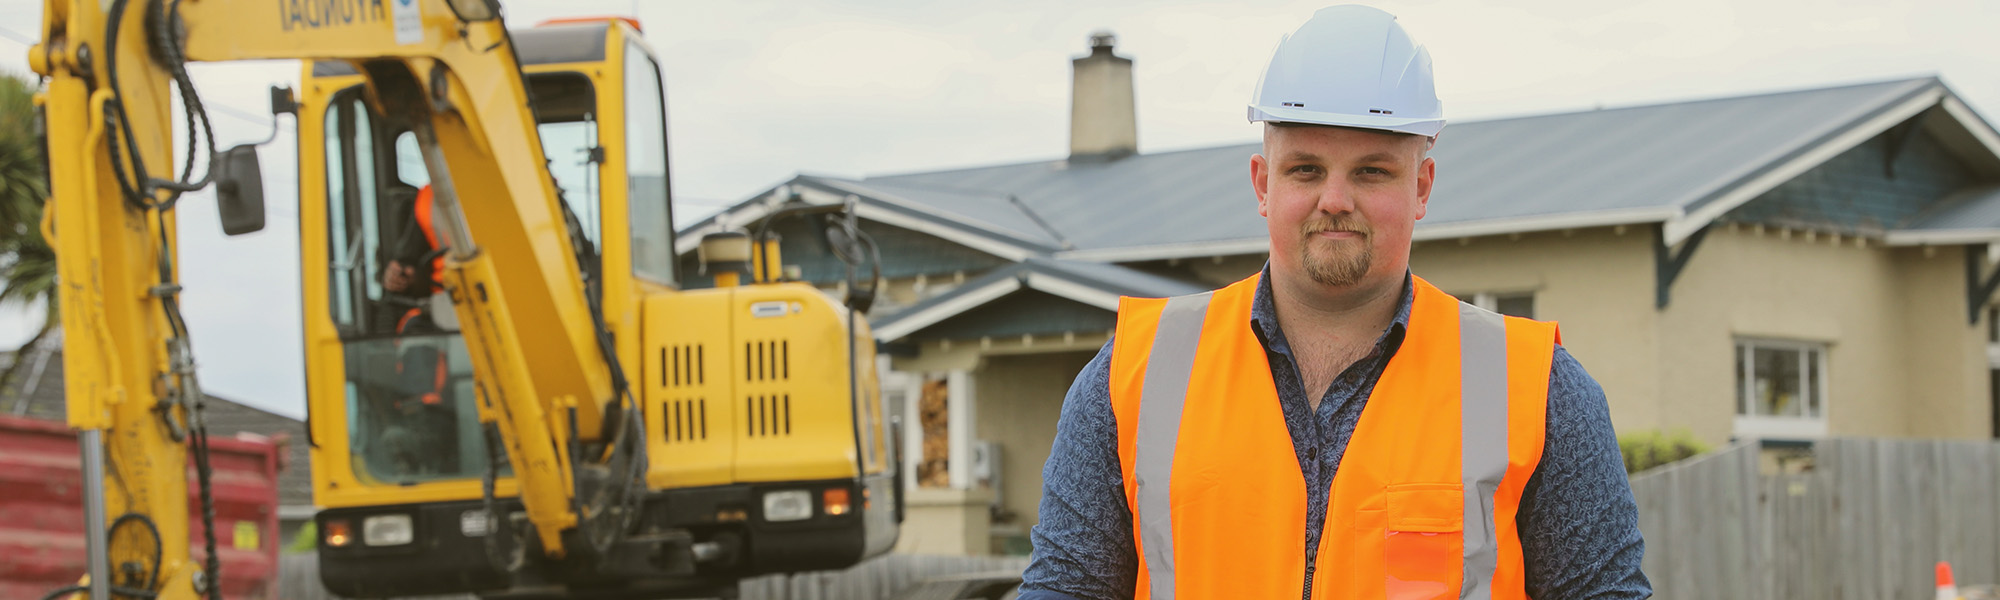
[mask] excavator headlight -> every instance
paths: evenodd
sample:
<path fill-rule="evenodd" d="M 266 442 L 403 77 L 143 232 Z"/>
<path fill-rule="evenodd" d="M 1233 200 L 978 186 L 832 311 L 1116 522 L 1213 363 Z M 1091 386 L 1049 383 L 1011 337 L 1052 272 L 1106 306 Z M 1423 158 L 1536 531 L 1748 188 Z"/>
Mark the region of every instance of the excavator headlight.
<path fill-rule="evenodd" d="M 847 514 L 851 508 L 849 489 L 842 487 L 824 489 L 823 495 L 823 504 L 825 513 L 830 516 L 837 516 Z"/>
<path fill-rule="evenodd" d="M 372 515 L 363 521 L 363 541 L 366 546 L 392 546 L 412 543 L 414 536 L 411 515 L 404 514 Z"/>
<path fill-rule="evenodd" d="M 813 511 L 812 498 L 809 492 L 801 489 L 765 493 L 763 498 L 764 510 L 764 520 L 772 522 L 795 521 L 811 518 Z"/>
<path fill-rule="evenodd" d="M 323 539 L 326 546 L 333 548 L 341 548 L 349 546 L 353 541 L 350 522 L 344 519 L 331 519 L 324 523 Z"/>

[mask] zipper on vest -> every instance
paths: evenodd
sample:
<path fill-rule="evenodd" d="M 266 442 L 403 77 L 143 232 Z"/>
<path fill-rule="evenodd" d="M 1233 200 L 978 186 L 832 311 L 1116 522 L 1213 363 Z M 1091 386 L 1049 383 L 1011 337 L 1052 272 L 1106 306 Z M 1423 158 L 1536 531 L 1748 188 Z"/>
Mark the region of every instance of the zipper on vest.
<path fill-rule="evenodd" d="M 1316 562 L 1314 554 L 1309 547 L 1305 553 L 1306 564 L 1305 571 L 1304 584 L 1302 594 L 1302 600 L 1311 600 L 1312 596 L 1313 583 L 1316 569 Z"/>

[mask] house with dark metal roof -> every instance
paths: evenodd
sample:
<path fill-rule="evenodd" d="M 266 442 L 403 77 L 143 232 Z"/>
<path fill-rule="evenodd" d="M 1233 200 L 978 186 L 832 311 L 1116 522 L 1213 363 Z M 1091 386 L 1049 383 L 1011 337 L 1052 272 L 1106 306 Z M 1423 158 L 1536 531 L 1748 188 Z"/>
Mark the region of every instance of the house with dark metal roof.
<path fill-rule="evenodd" d="M 1686 428 L 1704 440 L 1798 440 L 1837 435 L 1991 438 L 1996 430 L 1994 289 L 2000 286 L 2000 134 L 1937 78 L 1925 77 L 1775 93 L 1450 124 L 1436 143 L 1437 178 L 1426 216 L 1416 225 L 1411 271 L 1451 293 L 1493 310 L 1561 323 L 1563 343 L 1601 383 L 1620 431 Z M 752 228 L 783 204 L 851 205 L 882 251 L 884 293 L 869 316 L 887 358 L 884 388 L 902 417 L 912 507 L 903 548 L 961 552 L 1022 551 L 1039 500 L 1040 478 L 1066 388 L 1114 328 L 1117 295 L 1168 296 L 1216 288 L 1259 271 L 1268 256 L 1267 229 L 1247 177 L 1256 143 L 1155 153 L 1105 152 L 1101 138 L 1061 159 L 853 179 L 802 175 L 682 230 L 678 243 L 689 274 L 699 271 L 691 252 L 706 233 Z M 774 223 L 797 277 L 839 293 L 844 275 L 813 225 Z M 1115 121 L 1132 118 L 1129 94 L 1084 93 L 1080 77 L 1075 102 L 1113 102 L 1072 112 Z"/>

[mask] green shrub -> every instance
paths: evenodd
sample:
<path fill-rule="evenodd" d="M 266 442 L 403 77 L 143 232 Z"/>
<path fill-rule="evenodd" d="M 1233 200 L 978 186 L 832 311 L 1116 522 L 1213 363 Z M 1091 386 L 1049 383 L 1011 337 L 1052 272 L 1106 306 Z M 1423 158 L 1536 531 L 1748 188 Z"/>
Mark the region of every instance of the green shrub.
<path fill-rule="evenodd" d="M 1677 429 L 1670 432 L 1655 430 L 1638 431 L 1620 435 L 1618 440 L 1625 468 L 1629 474 L 1634 474 L 1659 466 L 1696 456 L 1707 452 L 1712 448 L 1685 429 Z"/>
<path fill-rule="evenodd" d="M 316 522 L 306 522 L 293 539 L 281 550 L 285 553 L 300 553 L 311 552 L 316 549 L 317 536 Z"/>

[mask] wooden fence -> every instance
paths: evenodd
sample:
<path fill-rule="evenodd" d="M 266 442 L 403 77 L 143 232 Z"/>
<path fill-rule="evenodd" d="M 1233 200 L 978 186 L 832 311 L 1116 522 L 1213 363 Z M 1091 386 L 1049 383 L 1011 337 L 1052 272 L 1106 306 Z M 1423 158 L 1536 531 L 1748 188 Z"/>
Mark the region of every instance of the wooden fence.
<path fill-rule="evenodd" d="M 886 600 L 918 581 L 939 576 L 978 573 L 1022 573 L 1028 562 L 1027 557 L 979 557 L 890 554 L 870 560 L 848 570 L 767 576 L 743 581 L 739 587 L 741 600 Z M 319 583 L 316 556 L 311 553 L 283 555 L 280 566 L 280 597 L 289 600 L 340 600 Z M 473 595 L 425 597 L 425 600 L 477 600 Z"/>
<path fill-rule="evenodd" d="M 1631 480 L 1647 545 L 1644 566 L 1660 600 L 1736 599 L 1751 600 L 1915 600 L 1933 598 L 1933 565 L 1950 560 L 1960 582 L 1995 583 L 2000 578 L 2000 444 L 1980 442 L 1833 439 L 1814 443 L 1810 468 L 1794 473 L 1766 467 L 1756 445 L 1742 445 L 1637 475 Z"/>

